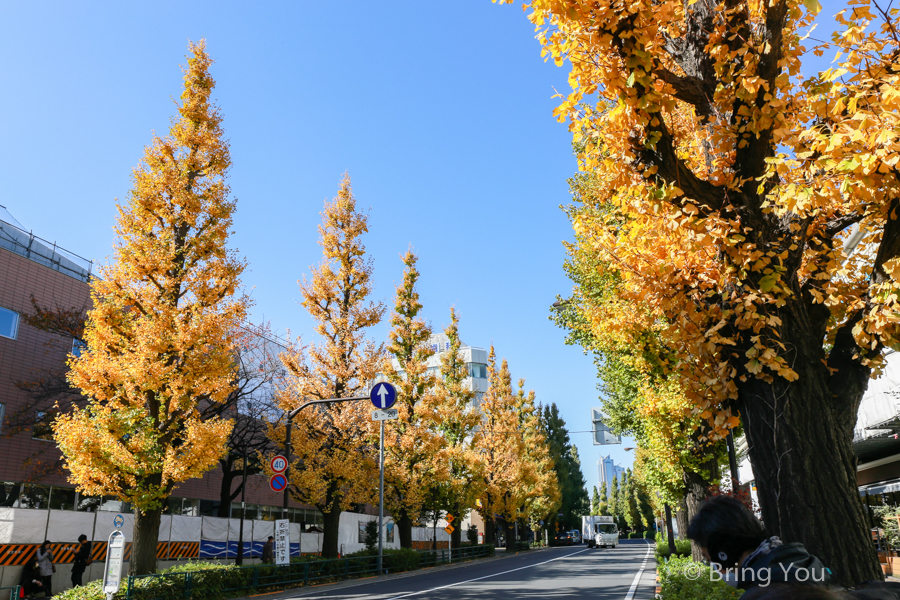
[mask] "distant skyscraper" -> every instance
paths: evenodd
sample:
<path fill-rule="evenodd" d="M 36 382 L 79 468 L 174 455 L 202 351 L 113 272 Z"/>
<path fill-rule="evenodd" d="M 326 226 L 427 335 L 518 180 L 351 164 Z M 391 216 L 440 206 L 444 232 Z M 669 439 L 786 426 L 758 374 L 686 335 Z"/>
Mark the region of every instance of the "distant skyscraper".
<path fill-rule="evenodd" d="M 625 468 L 615 464 L 610 455 L 606 457 L 601 457 L 598 463 L 598 473 L 600 483 L 606 482 L 607 490 L 610 490 L 612 485 L 613 479 L 626 471 Z"/>

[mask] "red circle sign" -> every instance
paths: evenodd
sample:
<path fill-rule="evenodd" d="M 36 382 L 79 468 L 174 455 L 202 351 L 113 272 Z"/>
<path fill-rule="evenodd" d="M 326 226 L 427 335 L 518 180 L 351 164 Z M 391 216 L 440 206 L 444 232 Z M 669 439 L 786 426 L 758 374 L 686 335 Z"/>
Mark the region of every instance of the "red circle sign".
<path fill-rule="evenodd" d="M 271 459 L 270 464 L 271 470 L 275 473 L 283 473 L 287 469 L 288 463 L 286 457 L 281 455 L 277 455 Z"/>
<path fill-rule="evenodd" d="M 281 474 L 277 474 L 272 476 L 270 480 L 270 486 L 272 490 L 276 492 L 280 492 L 284 490 L 287 486 L 287 480 L 285 476 Z"/>

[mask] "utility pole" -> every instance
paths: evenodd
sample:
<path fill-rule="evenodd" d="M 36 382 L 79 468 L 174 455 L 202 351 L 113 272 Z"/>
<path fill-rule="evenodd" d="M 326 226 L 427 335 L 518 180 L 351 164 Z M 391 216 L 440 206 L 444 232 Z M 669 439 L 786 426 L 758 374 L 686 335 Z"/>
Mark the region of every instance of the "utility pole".
<path fill-rule="evenodd" d="M 378 530 L 379 530 L 378 545 L 377 571 L 380 576 L 382 574 L 383 556 L 383 543 L 384 535 L 383 524 L 384 502 L 384 421 L 380 421 L 380 456 L 379 460 L 380 468 L 379 501 Z"/>
<path fill-rule="evenodd" d="M 240 524 L 238 545 L 236 561 L 236 566 L 242 566 L 244 554 L 243 551 L 243 528 L 245 516 L 245 496 L 247 472 L 247 462 L 248 456 L 246 446 L 243 455 L 243 466 L 241 490 L 241 501 Z"/>

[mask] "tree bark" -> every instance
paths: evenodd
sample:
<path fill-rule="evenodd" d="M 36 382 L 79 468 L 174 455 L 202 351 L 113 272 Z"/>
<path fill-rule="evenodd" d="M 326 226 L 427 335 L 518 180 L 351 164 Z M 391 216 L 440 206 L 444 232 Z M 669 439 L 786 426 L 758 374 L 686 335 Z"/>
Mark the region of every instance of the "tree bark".
<path fill-rule="evenodd" d="M 338 558 L 339 551 L 338 544 L 339 537 L 340 509 L 336 506 L 337 502 L 334 502 L 331 512 L 323 512 L 324 517 L 322 555 L 324 559 Z"/>
<path fill-rule="evenodd" d="M 493 517 L 488 518 L 486 515 L 484 518 L 484 543 L 494 545 L 496 540 L 495 533 L 495 525 Z"/>
<path fill-rule="evenodd" d="M 792 384 L 776 380 L 773 386 L 761 381 L 749 382 L 740 388 L 742 419 L 745 427 L 763 520 L 769 533 L 778 536 L 785 542 L 801 542 L 831 570 L 843 586 L 870 580 L 883 580 L 876 553 L 869 537 L 864 510 L 857 490 L 856 475 L 856 459 L 852 449 L 852 425 L 838 422 L 829 406 L 833 400 L 817 379 L 802 376 Z"/>
<path fill-rule="evenodd" d="M 675 515 L 675 520 L 677 524 L 679 539 L 686 539 L 686 534 L 689 522 L 686 504 L 683 499 L 678 506 Z"/>
<path fill-rule="evenodd" d="M 504 518 L 504 528 L 505 546 L 508 551 L 515 550 L 514 527 L 514 522 Z"/>
<path fill-rule="evenodd" d="M 161 519 L 162 507 L 152 510 L 135 512 L 132 550 L 131 559 L 129 563 L 129 575 L 142 575 L 157 572 L 157 546 Z"/>
<path fill-rule="evenodd" d="M 823 364 L 822 338 L 801 330 L 803 320 L 792 314 L 782 332 L 782 342 L 794 351 L 792 367 L 800 377 L 792 383 L 776 376 L 771 384 L 755 378 L 738 384 L 738 406 L 745 429 L 764 523 L 770 535 L 776 535 L 786 542 L 801 542 L 832 571 L 840 584 L 847 586 L 871 580 L 884 580 L 870 536 L 863 504 L 858 493 L 856 474 L 857 461 L 852 448 L 852 437 L 858 408 L 865 389 L 868 371 L 852 359 L 852 351 L 841 351 L 842 347 L 851 345 L 839 333 L 827 365 Z M 838 369 L 831 379 L 828 366 Z"/>
<path fill-rule="evenodd" d="M 686 511 L 686 517 L 687 526 L 696 514 L 701 504 L 709 496 L 709 487 L 720 478 L 717 458 L 712 457 L 700 467 L 705 473 L 700 473 L 690 470 L 685 470 L 684 474 L 685 492 L 684 502 Z M 699 545 L 691 540 L 691 552 L 693 560 L 702 562 L 703 558 Z M 683 536 L 687 533 L 686 527 L 682 532 Z M 681 522 L 678 527 L 681 528 Z"/>
<path fill-rule="evenodd" d="M 409 515 L 404 509 L 399 512 L 397 523 L 399 539 L 401 548 L 407 548 L 412 549 L 412 534 L 413 522 Z"/>

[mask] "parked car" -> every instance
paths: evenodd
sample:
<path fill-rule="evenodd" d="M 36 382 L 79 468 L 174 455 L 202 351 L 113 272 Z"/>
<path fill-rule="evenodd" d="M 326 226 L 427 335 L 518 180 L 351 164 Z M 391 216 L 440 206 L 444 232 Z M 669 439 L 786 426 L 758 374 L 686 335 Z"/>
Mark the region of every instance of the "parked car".
<path fill-rule="evenodd" d="M 579 545 L 583 543 L 583 541 L 580 532 L 576 530 L 571 530 L 567 533 L 569 533 L 572 539 L 572 544 Z"/>
<path fill-rule="evenodd" d="M 573 545 L 573 539 L 570 531 L 561 532 L 556 535 L 555 541 L 557 546 L 568 545 Z"/>

